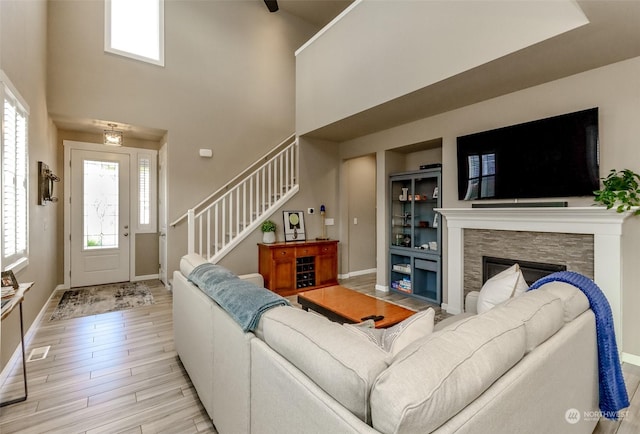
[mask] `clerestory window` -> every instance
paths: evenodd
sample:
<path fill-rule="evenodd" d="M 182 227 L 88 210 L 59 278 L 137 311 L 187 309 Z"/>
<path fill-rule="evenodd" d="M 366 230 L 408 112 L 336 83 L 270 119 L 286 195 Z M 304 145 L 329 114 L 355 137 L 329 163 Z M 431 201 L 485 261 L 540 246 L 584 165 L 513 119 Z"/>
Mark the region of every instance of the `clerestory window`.
<path fill-rule="evenodd" d="M 164 0 L 105 0 L 105 51 L 157 65 L 164 66 Z"/>

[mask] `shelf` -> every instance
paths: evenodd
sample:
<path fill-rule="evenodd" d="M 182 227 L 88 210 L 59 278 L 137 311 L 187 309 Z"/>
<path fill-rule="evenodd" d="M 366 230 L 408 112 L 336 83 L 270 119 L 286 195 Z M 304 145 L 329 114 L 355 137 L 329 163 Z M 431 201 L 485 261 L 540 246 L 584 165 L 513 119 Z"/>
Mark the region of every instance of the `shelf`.
<path fill-rule="evenodd" d="M 409 264 L 396 264 L 392 266 L 392 271 L 404 274 L 411 274 L 411 265 Z"/>
<path fill-rule="evenodd" d="M 441 303 L 441 228 L 432 225 L 438 214 L 435 210 L 440 207 L 441 199 L 432 197 L 433 191 L 438 191 L 441 198 L 441 169 L 437 168 L 398 174 L 389 176 L 391 205 L 389 212 L 391 219 L 388 226 L 390 231 L 389 264 L 389 281 L 390 290 L 437 304 Z M 435 244 L 438 248 L 433 250 L 420 248 Z M 402 195 L 407 195 L 405 200 L 398 199 Z"/>

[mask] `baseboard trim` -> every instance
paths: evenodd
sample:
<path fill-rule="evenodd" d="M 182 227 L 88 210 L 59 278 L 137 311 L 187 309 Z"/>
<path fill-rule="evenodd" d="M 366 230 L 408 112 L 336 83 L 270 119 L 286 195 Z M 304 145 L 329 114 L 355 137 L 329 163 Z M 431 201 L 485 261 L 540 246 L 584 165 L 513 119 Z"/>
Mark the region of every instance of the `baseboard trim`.
<path fill-rule="evenodd" d="M 640 356 L 623 352 L 622 353 L 622 357 L 621 355 L 622 362 L 632 364 L 640 367 Z"/>
<path fill-rule="evenodd" d="M 377 269 L 375 268 L 371 268 L 373 269 L 368 269 L 349 272 L 345 274 L 341 274 L 337 277 L 340 279 L 345 279 L 358 276 L 376 273 Z"/>
<path fill-rule="evenodd" d="M 30 326 L 25 333 L 24 337 L 25 353 L 26 353 L 31 341 L 44 317 L 47 308 L 54 295 L 64 285 L 58 285 L 51 293 L 47 300 Z M 12 355 L 0 373 L 0 385 L 4 385 L 4 384 L 11 372 L 11 370 L 15 364 L 19 362 L 22 356 L 21 345 L 19 342 Z"/>
<path fill-rule="evenodd" d="M 376 284 L 375 286 L 375 290 L 389 293 L 389 288 L 388 286 Z"/>
<path fill-rule="evenodd" d="M 159 279 L 159 274 L 151 274 L 149 275 L 135 276 L 132 281 L 132 282 L 136 282 L 146 280 L 150 280 Z"/>
<path fill-rule="evenodd" d="M 453 309 L 449 310 L 449 308 L 448 303 L 441 303 L 441 309 L 450 314 L 455 315 L 459 314 L 462 312 L 458 309 Z"/>

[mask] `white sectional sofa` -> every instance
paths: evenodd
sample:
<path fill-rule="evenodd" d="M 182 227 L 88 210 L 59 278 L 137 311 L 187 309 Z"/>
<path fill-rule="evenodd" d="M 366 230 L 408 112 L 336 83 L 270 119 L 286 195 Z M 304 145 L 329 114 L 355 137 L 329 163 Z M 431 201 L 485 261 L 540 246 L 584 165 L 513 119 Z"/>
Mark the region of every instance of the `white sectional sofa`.
<path fill-rule="evenodd" d="M 586 297 L 571 285 L 556 282 L 511 300 L 484 313 L 454 321 L 414 341 L 393 356 L 347 327 L 331 322 L 316 314 L 288 306 L 274 308 L 263 314 L 257 329 L 246 333 L 212 300 L 184 277 L 203 259 L 188 255 L 181 261 L 181 271 L 175 273 L 173 283 L 175 342 L 176 348 L 204 406 L 220 433 L 439 433 L 592 433 L 597 420 L 575 420 L 565 417 L 569 411 L 598 412 L 598 373 L 595 322 Z M 259 274 L 244 277 L 260 283 Z"/>

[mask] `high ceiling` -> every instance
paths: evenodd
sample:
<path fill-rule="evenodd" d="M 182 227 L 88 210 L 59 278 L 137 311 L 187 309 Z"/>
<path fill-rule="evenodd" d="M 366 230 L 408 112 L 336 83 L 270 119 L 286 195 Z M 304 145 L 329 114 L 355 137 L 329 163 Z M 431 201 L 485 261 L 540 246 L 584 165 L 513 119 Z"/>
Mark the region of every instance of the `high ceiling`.
<path fill-rule="evenodd" d="M 578 4 L 591 22 L 587 25 L 445 80 L 352 116 L 312 132 L 311 136 L 337 141 L 343 141 L 502 95 L 640 55 L 640 0 L 577 0 Z M 353 0 L 278 0 L 280 10 L 299 17 L 322 28 L 351 4 Z M 58 128 L 99 133 L 106 128 L 108 121 L 99 121 L 88 119 L 67 119 L 53 116 Z M 160 140 L 165 131 L 122 125 L 126 136 L 149 140 Z"/>
<path fill-rule="evenodd" d="M 280 10 L 298 17 L 316 26 L 319 30 L 331 21 L 336 17 L 354 1 L 352 0 L 279 0 L 278 3 Z M 102 134 L 103 130 L 108 129 L 110 121 L 106 120 L 85 119 L 73 118 L 52 114 L 52 117 L 57 127 L 61 129 L 96 134 Z M 126 137 L 152 141 L 160 141 L 166 132 L 163 130 L 143 127 L 139 126 L 117 123 L 117 129 L 123 131 Z M 265 13 L 269 13 L 265 5 Z"/>

